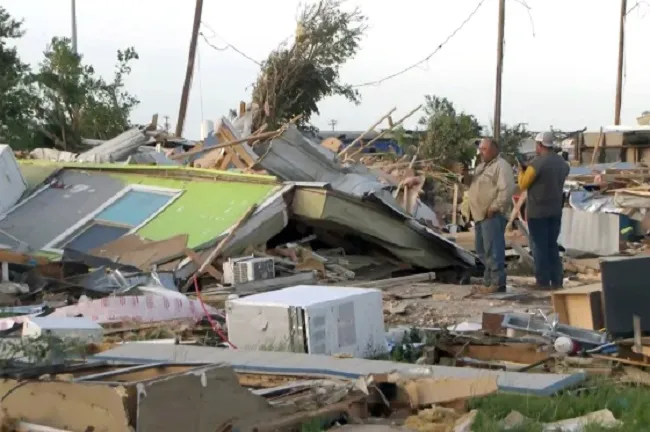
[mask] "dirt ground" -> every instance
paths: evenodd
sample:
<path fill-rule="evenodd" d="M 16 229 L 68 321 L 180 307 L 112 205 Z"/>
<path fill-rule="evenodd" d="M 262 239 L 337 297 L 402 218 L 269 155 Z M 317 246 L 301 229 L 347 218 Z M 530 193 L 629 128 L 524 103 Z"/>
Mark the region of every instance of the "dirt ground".
<path fill-rule="evenodd" d="M 392 325 L 409 325 L 427 327 L 447 326 L 467 321 L 481 324 L 483 312 L 522 312 L 542 310 L 546 313 L 552 309 L 549 292 L 536 292 L 514 279 L 509 281 L 509 292 L 504 294 L 480 295 L 472 294 L 474 285 L 455 285 L 432 283 L 422 283 L 391 287 L 384 292 L 384 310 L 385 322 Z"/>

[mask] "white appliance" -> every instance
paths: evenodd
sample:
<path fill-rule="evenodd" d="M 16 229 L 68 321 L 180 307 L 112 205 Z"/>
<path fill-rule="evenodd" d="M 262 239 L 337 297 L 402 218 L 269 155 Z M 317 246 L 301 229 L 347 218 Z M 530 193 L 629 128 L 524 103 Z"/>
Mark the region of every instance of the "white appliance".
<path fill-rule="evenodd" d="M 275 278 L 275 272 L 274 261 L 272 257 L 264 257 L 256 258 L 252 256 L 228 259 L 223 265 L 223 276 L 225 284 L 236 285 L 254 281 L 270 279 Z"/>
<path fill-rule="evenodd" d="M 8 145 L 0 144 L 0 215 L 4 214 L 14 206 L 21 198 L 27 188 L 27 183 L 21 172 L 12 150 Z"/>
<path fill-rule="evenodd" d="M 380 290 L 359 288 L 302 285 L 226 301 L 226 318 L 229 340 L 240 349 L 295 352 L 330 355 L 339 354 L 347 354 L 357 357 L 372 357 L 386 352 L 387 348 L 383 318 L 382 294 Z"/>

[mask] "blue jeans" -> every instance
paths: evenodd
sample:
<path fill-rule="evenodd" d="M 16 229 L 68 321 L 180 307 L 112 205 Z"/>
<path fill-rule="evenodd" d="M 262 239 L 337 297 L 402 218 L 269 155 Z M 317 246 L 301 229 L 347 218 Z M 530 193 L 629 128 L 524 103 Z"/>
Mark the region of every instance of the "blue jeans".
<path fill-rule="evenodd" d="M 475 246 L 476 252 L 485 267 L 484 276 L 484 285 L 489 286 L 506 287 L 505 258 L 505 230 L 507 222 L 506 218 L 502 214 L 497 214 L 489 218 L 476 223 L 475 228 Z"/>
<path fill-rule="evenodd" d="M 537 284 L 541 287 L 546 287 L 561 288 L 563 283 L 563 265 L 560 256 L 558 242 L 561 226 L 561 216 L 555 216 L 544 218 L 529 218 L 528 223 L 531 251 L 532 251 L 535 264 L 535 276 Z"/>

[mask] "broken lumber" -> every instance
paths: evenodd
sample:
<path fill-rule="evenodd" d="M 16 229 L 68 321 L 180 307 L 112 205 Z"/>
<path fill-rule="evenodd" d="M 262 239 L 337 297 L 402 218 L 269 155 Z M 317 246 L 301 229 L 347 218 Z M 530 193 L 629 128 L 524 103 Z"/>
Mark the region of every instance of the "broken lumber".
<path fill-rule="evenodd" d="M 385 279 L 373 281 L 358 283 L 354 284 L 355 287 L 372 288 L 382 289 L 407 283 L 413 283 L 434 281 L 436 276 L 435 272 L 429 272 L 401 277 Z"/>
<path fill-rule="evenodd" d="M 364 132 L 354 140 L 353 140 L 351 144 L 346 147 L 338 154 L 342 156 L 346 154 L 349 149 L 353 148 L 355 144 L 356 144 L 364 138 L 366 134 L 370 133 L 372 131 L 387 118 L 389 118 L 392 113 L 398 109 L 395 107 L 392 109 L 378 120 L 370 127 Z M 392 129 L 394 125 L 390 124 L 390 129 Z"/>
<path fill-rule="evenodd" d="M 520 213 L 522 206 L 526 202 L 527 198 L 527 192 L 523 191 L 518 200 L 511 213 L 506 226 L 506 232 L 512 230 L 512 226 L 514 222 L 517 218 Z"/>
<path fill-rule="evenodd" d="M 238 139 L 233 141 L 229 141 L 224 143 L 209 147 L 196 148 L 183 153 L 178 154 L 169 156 L 170 160 L 179 160 L 184 158 L 190 156 L 204 152 L 207 152 L 223 148 L 229 147 L 251 141 L 268 139 L 273 137 L 282 131 L 271 131 L 269 132 L 265 132 L 255 135 L 250 135 L 244 138 Z"/>
<path fill-rule="evenodd" d="M 373 139 L 367 143 L 363 145 L 356 151 L 347 157 L 348 159 L 362 152 L 366 148 L 368 147 L 388 133 L 392 131 L 399 126 L 410 117 L 414 114 L 421 109 L 422 105 L 420 105 L 408 113 L 397 122 L 391 127 L 381 132 Z"/>

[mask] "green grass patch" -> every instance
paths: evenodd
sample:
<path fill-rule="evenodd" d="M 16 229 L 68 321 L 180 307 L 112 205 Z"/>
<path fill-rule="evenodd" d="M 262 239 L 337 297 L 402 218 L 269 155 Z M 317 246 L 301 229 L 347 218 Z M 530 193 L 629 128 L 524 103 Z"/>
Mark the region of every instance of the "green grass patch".
<path fill-rule="evenodd" d="M 594 425 L 590 425 L 585 432 L 593 432 L 606 430 L 631 432 L 650 431 L 650 390 L 643 387 L 618 387 L 611 383 L 606 383 L 576 392 L 566 392 L 560 395 L 552 397 L 546 397 L 526 396 L 502 393 L 474 400 L 471 404 L 472 409 L 478 409 L 479 413 L 473 431 L 482 432 L 501 432 L 500 421 L 508 415 L 514 409 L 533 421 L 529 424 L 525 425 L 513 432 L 533 432 L 542 431 L 542 423 L 552 422 L 581 416 L 598 410 L 609 409 L 617 419 L 624 423 L 620 428 L 607 429 Z"/>

